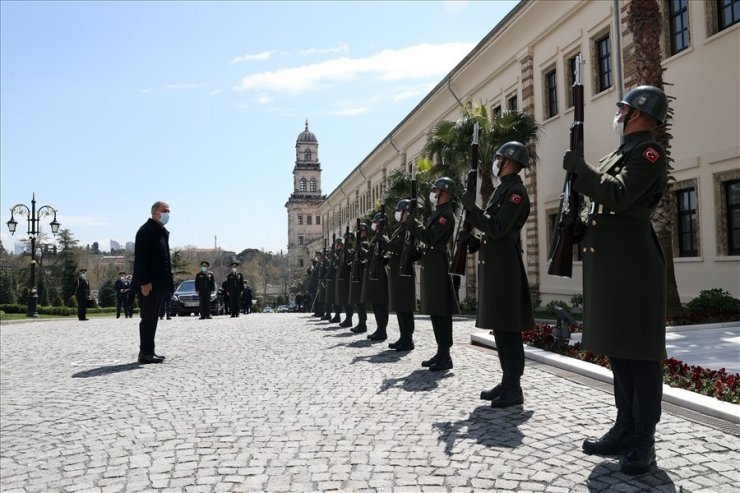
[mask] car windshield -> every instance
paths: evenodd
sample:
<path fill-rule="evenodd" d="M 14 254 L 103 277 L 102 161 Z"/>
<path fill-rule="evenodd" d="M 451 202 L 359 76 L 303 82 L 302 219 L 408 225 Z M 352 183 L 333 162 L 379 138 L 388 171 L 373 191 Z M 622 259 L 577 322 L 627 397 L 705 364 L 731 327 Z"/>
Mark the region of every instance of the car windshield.
<path fill-rule="evenodd" d="M 188 293 L 192 293 L 195 292 L 195 281 L 193 280 L 186 280 L 188 281 L 184 281 L 180 284 L 175 292 L 178 294 Z"/>

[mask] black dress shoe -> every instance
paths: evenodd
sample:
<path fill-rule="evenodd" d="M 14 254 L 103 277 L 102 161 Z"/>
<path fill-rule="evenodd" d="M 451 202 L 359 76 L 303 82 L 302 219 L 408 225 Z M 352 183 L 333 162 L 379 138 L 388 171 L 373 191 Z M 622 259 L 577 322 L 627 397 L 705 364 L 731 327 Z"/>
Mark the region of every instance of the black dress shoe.
<path fill-rule="evenodd" d="M 143 364 L 152 364 L 161 363 L 165 360 L 164 359 L 153 354 L 147 355 L 141 355 L 141 353 L 138 357 L 138 363 Z"/>
<path fill-rule="evenodd" d="M 500 384 L 490 390 L 481 392 L 480 397 L 481 400 L 487 400 L 491 401 L 495 399 L 500 395 L 503 390 L 502 385 Z"/>
<path fill-rule="evenodd" d="M 433 357 L 427 360 L 423 360 L 421 363 L 422 368 L 423 367 L 430 367 L 430 365 L 434 363 L 440 358 L 439 354 L 435 354 Z"/>
<path fill-rule="evenodd" d="M 347 320 L 345 320 L 339 324 L 340 327 L 345 328 L 349 328 L 353 325 L 351 321 Z"/>
<path fill-rule="evenodd" d="M 491 407 L 496 408 L 504 408 L 513 406 L 523 404 L 523 394 L 520 387 L 508 387 L 504 386 L 501 392 L 491 403 Z"/>
<path fill-rule="evenodd" d="M 585 453 L 591 455 L 622 455 L 628 452 L 631 447 L 634 427 L 631 423 L 623 423 L 618 420 L 611 429 L 610 429 L 601 437 L 597 439 L 587 439 L 582 443 L 582 448 Z"/>
<path fill-rule="evenodd" d="M 396 341 L 388 344 L 388 347 L 391 349 L 395 349 L 400 345 L 402 344 L 403 340 L 404 339 L 400 338 Z"/>
<path fill-rule="evenodd" d="M 451 358 L 443 359 L 441 358 L 430 364 L 429 369 L 431 371 L 441 371 L 448 370 L 453 368 L 453 364 Z"/>
<path fill-rule="evenodd" d="M 415 349 L 415 347 L 412 341 L 405 341 L 395 347 L 395 350 L 401 352 L 407 352 Z"/>
<path fill-rule="evenodd" d="M 333 317 L 329 320 L 330 322 L 331 323 L 340 323 L 341 321 L 341 317 L 338 315 L 337 315 Z"/>
<path fill-rule="evenodd" d="M 366 324 L 362 323 L 360 323 L 355 327 L 353 327 L 350 331 L 357 334 L 359 333 L 363 333 L 367 332 L 367 328 Z"/>
<path fill-rule="evenodd" d="M 161 358 L 159 359 L 165 360 L 166 358 L 166 356 L 156 354 L 155 352 L 154 355 L 157 358 Z"/>
<path fill-rule="evenodd" d="M 372 334 L 367 336 L 367 340 L 368 339 L 372 341 L 384 341 L 387 339 L 387 335 L 385 331 L 381 331 L 377 330 Z"/>
<path fill-rule="evenodd" d="M 646 423 L 637 422 L 635 425 L 631 448 L 620 461 L 620 469 L 622 473 L 633 475 L 642 474 L 648 472 L 653 464 L 656 464 L 655 443 L 655 424 L 650 425 Z"/>

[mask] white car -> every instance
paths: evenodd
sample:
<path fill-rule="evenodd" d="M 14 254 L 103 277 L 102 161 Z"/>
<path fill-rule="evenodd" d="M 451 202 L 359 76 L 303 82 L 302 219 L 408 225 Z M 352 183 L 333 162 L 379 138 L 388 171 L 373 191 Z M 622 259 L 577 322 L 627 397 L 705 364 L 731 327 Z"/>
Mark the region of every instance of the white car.
<path fill-rule="evenodd" d="M 272 307 L 268 305 L 263 308 L 263 313 L 273 313 Z"/>
<path fill-rule="evenodd" d="M 279 305 L 277 308 L 277 313 L 286 313 L 290 311 L 289 306 L 287 305 Z"/>

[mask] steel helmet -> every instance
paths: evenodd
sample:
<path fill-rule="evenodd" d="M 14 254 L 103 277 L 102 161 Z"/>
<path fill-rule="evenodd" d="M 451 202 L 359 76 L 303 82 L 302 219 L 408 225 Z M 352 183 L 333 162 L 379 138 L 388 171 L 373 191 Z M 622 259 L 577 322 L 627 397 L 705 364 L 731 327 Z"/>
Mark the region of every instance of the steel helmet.
<path fill-rule="evenodd" d="M 526 147 L 521 143 L 517 141 L 511 141 L 504 144 L 496 151 L 495 155 L 496 157 L 501 156 L 517 163 L 523 167 L 529 167 L 529 153 Z"/>
<path fill-rule="evenodd" d="M 451 195 L 455 195 L 455 182 L 448 177 L 440 177 L 433 182 L 432 188 L 438 190 L 445 191 Z"/>
<path fill-rule="evenodd" d="M 398 203 L 395 208 L 396 211 L 401 211 L 408 210 L 410 207 L 411 201 L 408 199 L 403 199 L 398 202 Z"/>
<path fill-rule="evenodd" d="M 617 103 L 617 106 L 627 105 L 649 115 L 661 124 L 665 123 L 668 107 L 668 101 L 664 92 L 655 86 L 643 85 L 635 88 L 626 93 L 623 99 Z"/>

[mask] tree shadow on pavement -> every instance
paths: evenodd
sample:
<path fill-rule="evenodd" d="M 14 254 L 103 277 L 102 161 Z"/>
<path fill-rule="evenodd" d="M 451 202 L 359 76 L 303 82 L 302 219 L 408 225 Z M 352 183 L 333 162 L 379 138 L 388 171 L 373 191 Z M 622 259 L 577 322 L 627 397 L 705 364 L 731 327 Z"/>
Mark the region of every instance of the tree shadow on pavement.
<path fill-rule="evenodd" d="M 654 466 L 647 473 L 637 476 L 628 475 L 621 472 L 618 461 L 598 464 L 593 470 L 587 479 L 586 484 L 589 492 L 600 492 L 613 491 L 616 482 L 621 485 L 621 491 L 659 491 L 667 493 L 676 493 L 684 491 L 682 487 L 676 488 L 674 482 L 665 471 Z"/>
<path fill-rule="evenodd" d="M 495 409 L 486 404 L 474 409 L 468 418 L 455 422 L 440 422 L 432 425 L 441 433 L 438 440 L 445 443 L 445 454 L 452 454 L 455 443 L 459 440 L 474 440 L 479 444 L 489 448 L 497 447 L 515 448 L 522 444 L 523 435 L 518 427 L 532 416 L 534 411 L 524 411 L 520 405 L 503 409 Z"/>
<path fill-rule="evenodd" d="M 437 388 L 440 380 L 454 376 L 453 372 L 433 372 L 425 369 L 423 370 L 415 370 L 406 377 L 385 379 L 377 393 L 383 393 L 392 388 L 399 388 L 403 390 L 411 392 L 424 391 L 431 391 Z"/>
<path fill-rule="evenodd" d="M 391 363 L 400 361 L 402 357 L 408 354 L 408 352 L 400 352 L 393 349 L 390 349 L 368 356 L 357 356 L 352 360 L 351 364 L 357 363 L 361 361 L 365 361 L 371 363 Z"/>
<path fill-rule="evenodd" d="M 137 362 L 117 365 L 107 365 L 94 368 L 79 372 L 72 375 L 72 378 L 85 378 L 101 376 L 132 370 L 139 369 L 142 365 Z"/>

